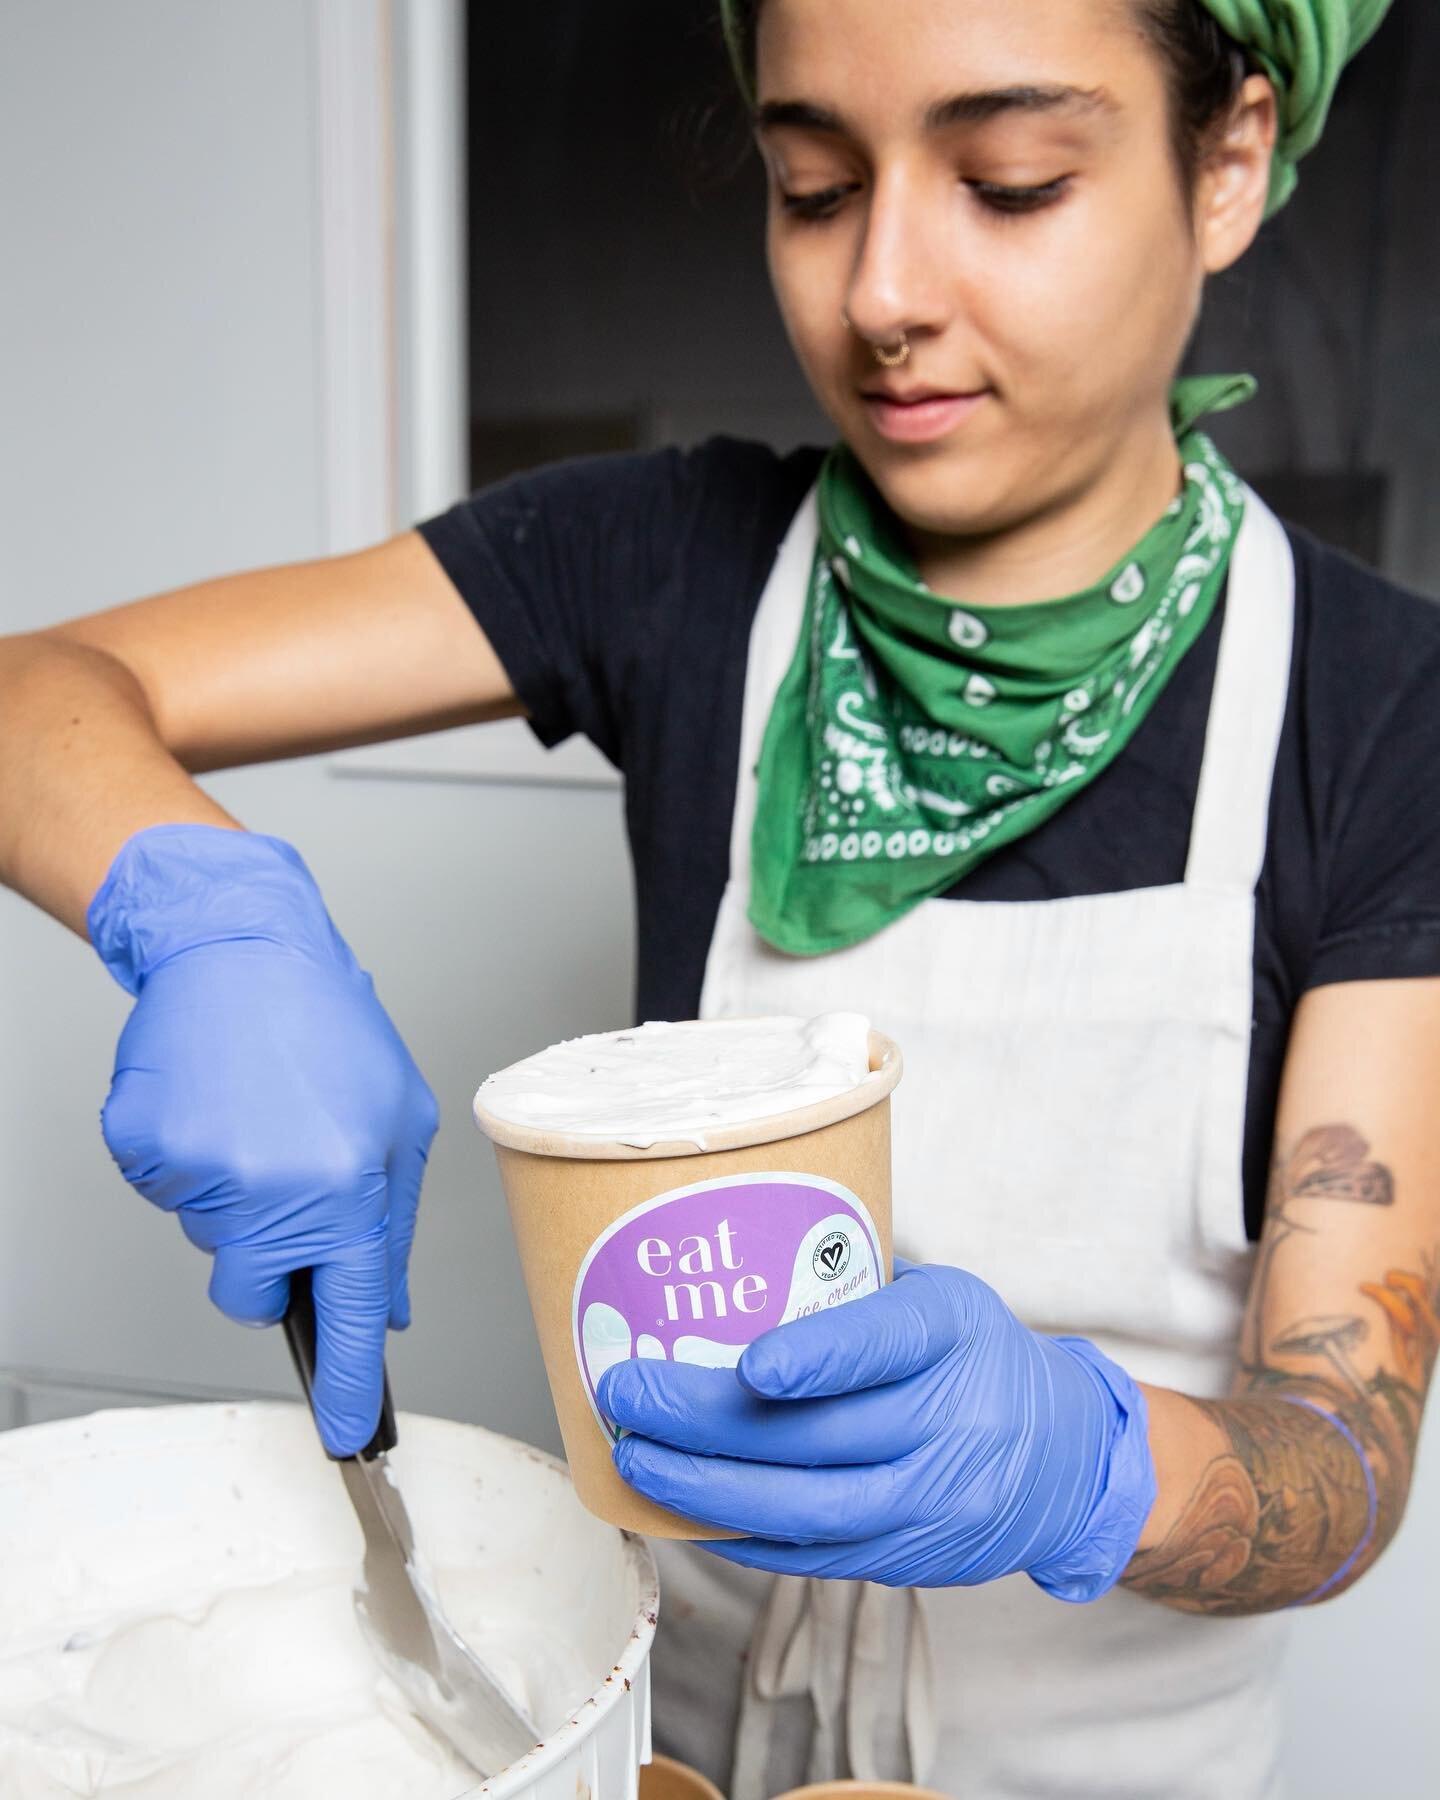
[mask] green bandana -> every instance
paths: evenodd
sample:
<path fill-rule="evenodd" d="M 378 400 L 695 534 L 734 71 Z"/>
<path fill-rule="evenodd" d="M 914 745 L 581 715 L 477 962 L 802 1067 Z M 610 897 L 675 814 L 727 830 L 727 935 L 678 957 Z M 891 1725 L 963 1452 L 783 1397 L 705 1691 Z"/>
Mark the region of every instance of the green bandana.
<path fill-rule="evenodd" d="M 1243 511 L 1243 486 L 1193 417 L 1248 399 L 1255 382 L 1240 375 L 1186 380 L 1172 393 L 1172 418 L 1184 467 L 1184 488 L 1140 542 L 1095 585 L 1063 600 L 970 607 L 936 595 L 923 585 L 889 511 L 849 449 L 837 444 L 827 455 L 819 480 L 819 535 L 800 640 L 767 722 L 759 765 L 749 918 L 764 938 L 786 952 L 810 956 L 854 944 L 960 879 L 989 854 L 1039 826 L 1122 751 L 1213 611 Z"/>
<path fill-rule="evenodd" d="M 1297 161 L 1318 142 L 1341 71 L 1380 25 L 1392 0 L 1199 0 L 1226 33 L 1273 82 L 1279 110 L 1278 133 L 1272 160 L 1266 216 L 1273 214 L 1295 190 Z M 754 100 L 750 62 L 754 51 L 745 43 L 741 14 L 753 19 L 754 7 L 743 8 L 737 0 L 721 0 L 722 27 L 740 88 L 753 106 Z"/>

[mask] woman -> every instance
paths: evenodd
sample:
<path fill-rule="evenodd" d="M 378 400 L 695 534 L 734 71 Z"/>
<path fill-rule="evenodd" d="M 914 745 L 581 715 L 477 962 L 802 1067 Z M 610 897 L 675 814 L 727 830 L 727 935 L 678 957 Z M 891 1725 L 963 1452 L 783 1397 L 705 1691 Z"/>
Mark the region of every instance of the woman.
<path fill-rule="evenodd" d="M 666 1547 L 666 1615 L 655 1657 L 657 1736 L 751 1800 L 811 1774 L 909 1775 L 958 1795 L 1268 1795 L 1277 1791 L 1277 1612 L 1336 1593 L 1365 1572 L 1399 1523 L 1436 1341 L 1439 1220 L 1427 1093 L 1440 1061 L 1440 828 L 1415 773 L 1439 747 L 1440 615 L 1274 518 L 1194 423 L 1248 393 L 1246 377 L 1174 384 L 1207 274 L 1233 264 L 1288 193 L 1345 61 L 1380 20 L 1380 0 L 766 0 L 725 10 L 770 181 L 769 266 L 792 343 L 842 442 L 785 458 L 743 443 L 566 464 L 502 484 L 368 553 L 165 595 L 7 646 L 5 878 L 91 938 L 137 1002 L 122 1039 L 104 1129 L 123 1172 L 213 1254 L 216 1302 L 251 1323 L 279 1317 L 291 1268 L 316 1266 L 322 1424 L 333 1449 L 353 1452 L 374 1423 L 384 1330 L 409 1318 L 403 1278 L 435 1105 L 290 847 L 237 829 L 186 772 L 520 711 L 548 743 L 582 729 L 624 770 L 638 893 L 641 1016 L 866 1009 L 904 1044 L 908 1070 L 896 1106 L 898 1279 L 882 1294 L 767 1336 L 731 1371 L 627 1363 L 606 1378 L 622 1473 L 646 1494 L 746 1534 L 721 1545 Z"/>

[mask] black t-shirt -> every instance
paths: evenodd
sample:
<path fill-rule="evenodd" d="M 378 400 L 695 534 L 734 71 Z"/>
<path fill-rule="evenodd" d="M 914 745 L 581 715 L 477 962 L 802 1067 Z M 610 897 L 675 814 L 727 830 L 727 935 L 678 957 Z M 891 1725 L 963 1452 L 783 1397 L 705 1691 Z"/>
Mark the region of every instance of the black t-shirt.
<path fill-rule="evenodd" d="M 695 1017 L 711 934 L 726 879 L 750 626 L 778 545 L 824 454 L 811 446 L 781 458 L 764 445 L 717 436 L 692 449 L 576 458 L 483 489 L 418 527 L 494 647 L 545 745 L 581 731 L 622 771 L 637 898 L 638 1018 Z M 1266 856 L 1257 892 L 1253 1028 L 1243 1164 L 1247 1230 L 1259 1236 L 1280 1074 L 1293 1010 L 1306 989 L 1342 981 L 1440 974 L 1440 607 L 1386 580 L 1296 527 L 1287 526 L 1296 564 L 1295 635 L 1288 701 L 1273 782 Z M 1224 609 L 1223 600 L 1118 760 L 1035 831 L 991 855 L 950 892 L 970 900 L 1043 900 L 1172 884 L 1183 879 Z"/>

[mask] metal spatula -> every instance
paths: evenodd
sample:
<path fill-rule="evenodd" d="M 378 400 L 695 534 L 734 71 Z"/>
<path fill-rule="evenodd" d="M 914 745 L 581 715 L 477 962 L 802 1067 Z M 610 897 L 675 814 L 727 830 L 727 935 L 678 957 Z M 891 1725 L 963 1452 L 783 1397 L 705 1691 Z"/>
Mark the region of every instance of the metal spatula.
<path fill-rule="evenodd" d="M 381 1417 L 374 1438 L 358 1455 L 335 1460 L 365 1537 L 364 1563 L 353 1594 L 357 1615 L 372 1651 L 418 1715 L 483 1775 L 492 1775 L 535 1747 L 540 1738 L 533 1721 L 451 1626 L 415 1557 L 413 1534 L 404 1500 L 387 1464 L 387 1453 L 398 1443 L 387 1373 Z M 286 1336 L 307 1400 L 311 1403 L 316 1351 L 316 1326 L 310 1270 L 291 1275 L 290 1304 L 284 1320 Z"/>

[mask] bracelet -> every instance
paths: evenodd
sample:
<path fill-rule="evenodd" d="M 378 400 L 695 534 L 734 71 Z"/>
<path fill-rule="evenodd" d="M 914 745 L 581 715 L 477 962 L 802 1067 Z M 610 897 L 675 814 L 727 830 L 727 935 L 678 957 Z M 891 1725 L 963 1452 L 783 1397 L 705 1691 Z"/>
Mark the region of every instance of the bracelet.
<path fill-rule="evenodd" d="M 1365 1477 L 1368 1501 L 1368 1518 L 1365 1533 L 1336 1571 L 1312 1591 L 1290 1604 L 1294 1606 L 1305 1606 L 1322 1598 L 1344 1579 L 1372 1540 L 1377 1520 L 1378 1502 L 1374 1473 L 1361 1444 L 1343 1420 L 1310 1400 L 1282 1395 L 1276 1397 L 1305 1408 L 1326 1420 L 1342 1434 L 1357 1456 Z"/>

